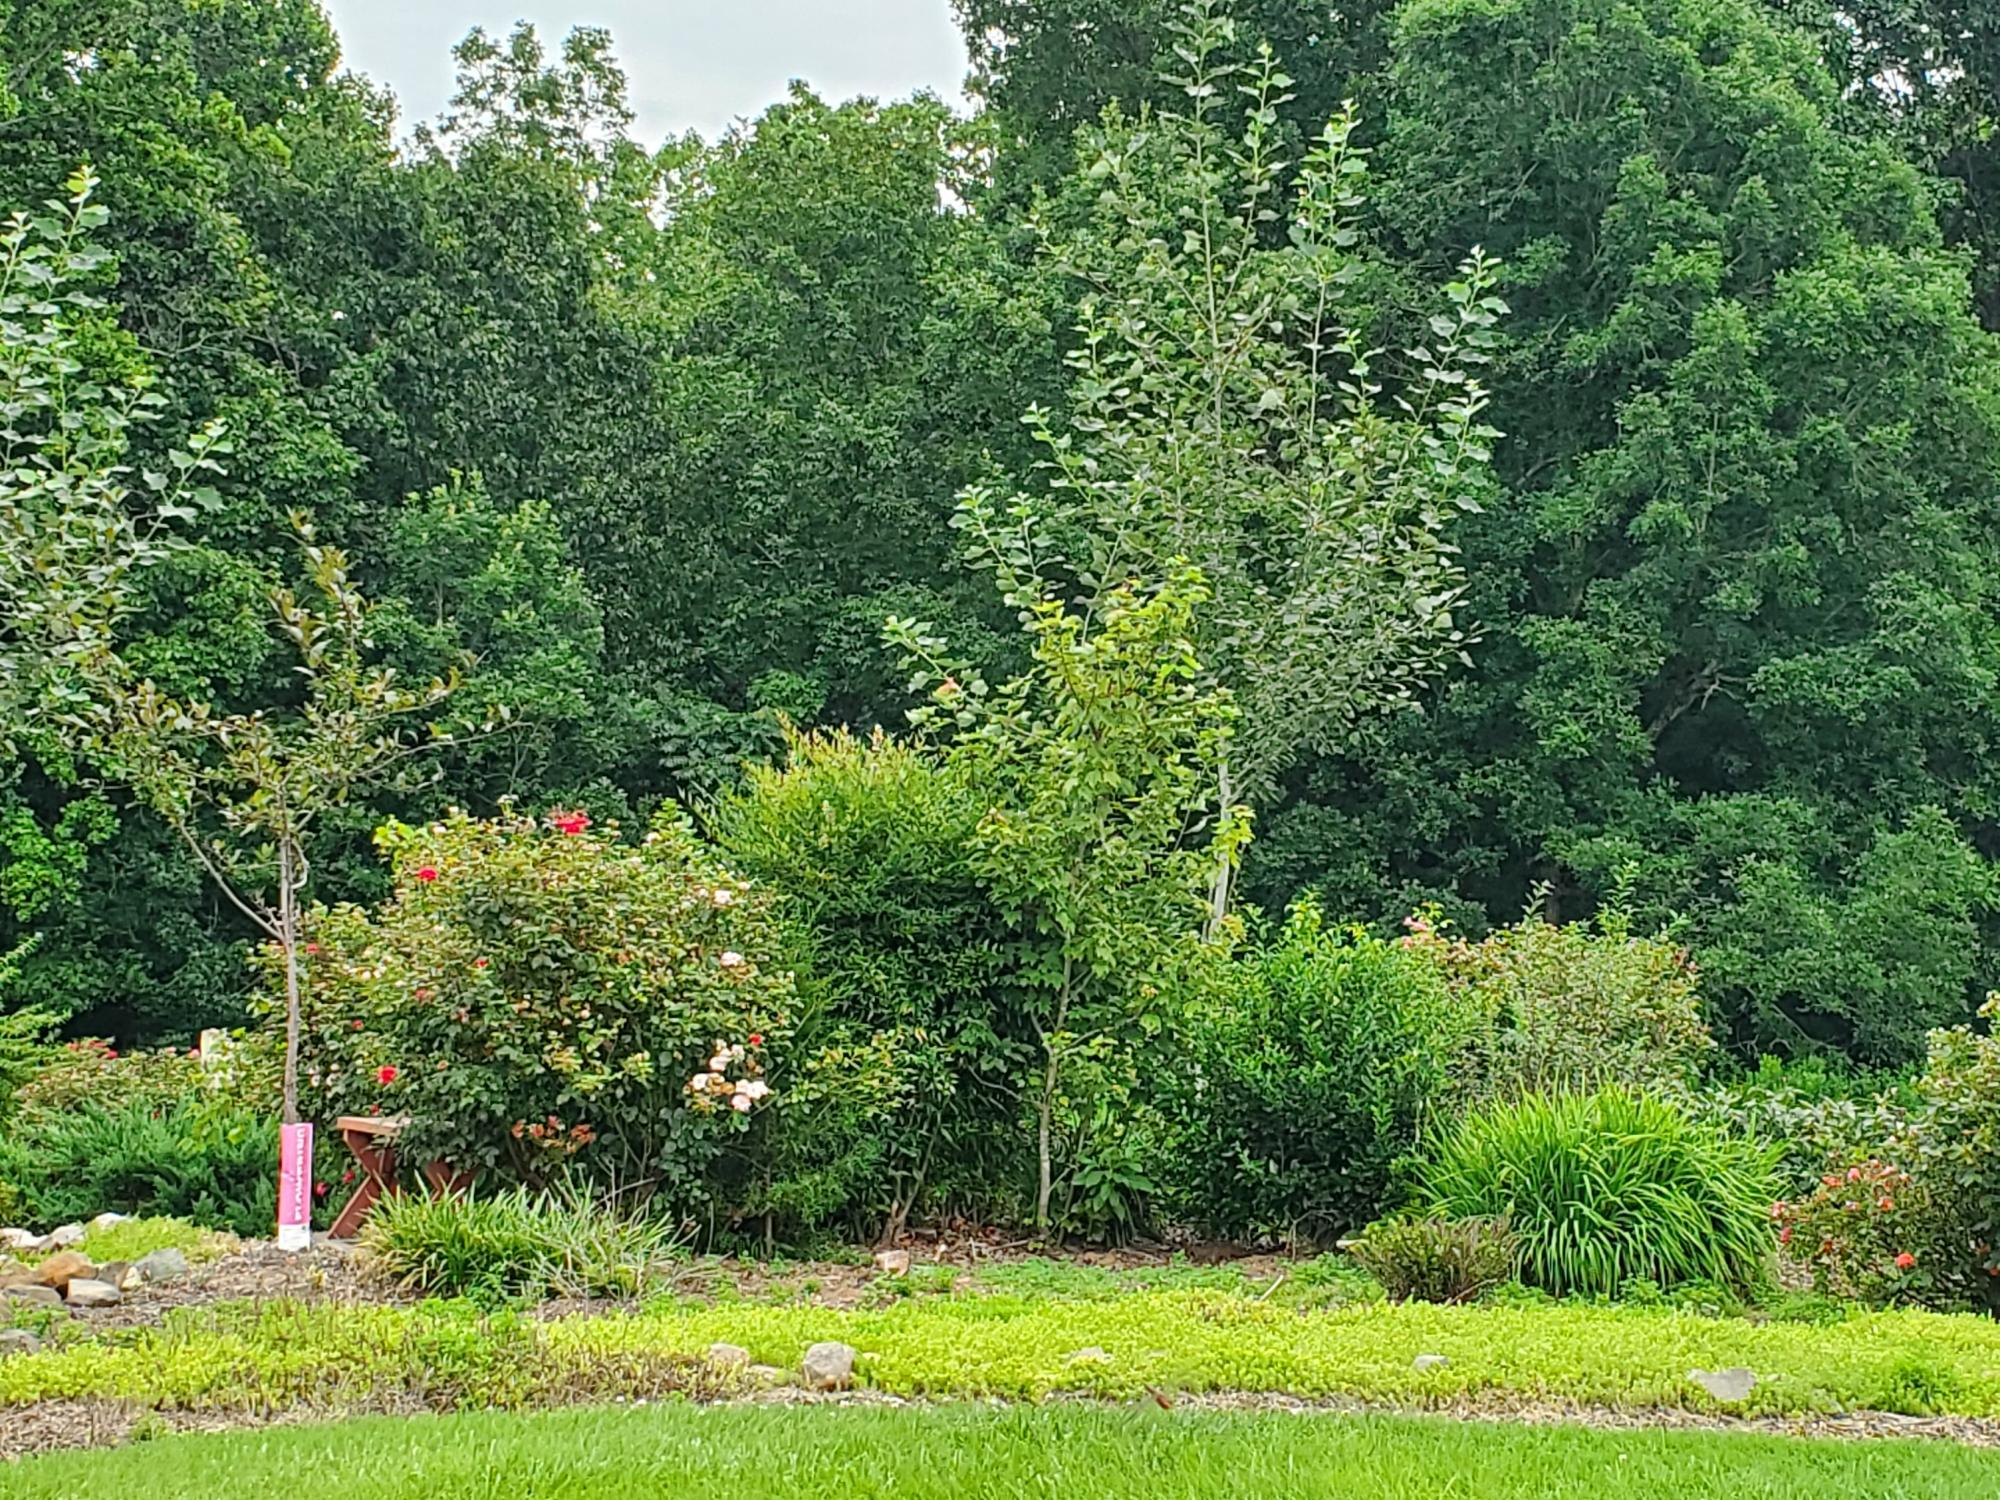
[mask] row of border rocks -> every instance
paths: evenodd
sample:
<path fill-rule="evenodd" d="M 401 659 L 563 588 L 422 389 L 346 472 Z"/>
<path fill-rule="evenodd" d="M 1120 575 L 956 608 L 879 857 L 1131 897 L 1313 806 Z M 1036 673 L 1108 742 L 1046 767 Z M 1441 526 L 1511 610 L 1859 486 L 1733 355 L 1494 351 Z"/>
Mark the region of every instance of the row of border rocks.
<path fill-rule="evenodd" d="M 0 1262 L 0 1300 L 90 1309 L 117 1306 L 127 1293 L 145 1285 L 174 1282 L 187 1277 L 190 1268 L 185 1254 L 177 1248 L 155 1250 L 136 1261 L 95 1262 L 79 1251 L 64 1248 L 34 1266 L 10 1260 Z"/>
<path fill-rule="evenodd" d="M 797 1377 L 779 1367 L 753 1363 L 751 1353 L 741 1346 L 724 1342 L 712 1343 L 706 1354 L 707 1362 L 719 1370 L 740 1376 L 760 1388 L 797 1384 L 807 1391 L 826 1393 L 848 1390 L 852 1385 L 854 1366 L 859 1355 L 853 1347 L 844 1343 L 828 1341 L 814 1344 L 805 1351 Z"/>
<path fill-rule="evenodd" d="M 12 1256 L 41 1255 L 70 1249 L 82 1243 L 90 1231 L 102 1230 L 125 1220 L 130 1216 L 107 1212 L 98 1215 L 87 1223 L 75 1222 L 61 1225 L 43 1236 L 21 1227 L 0 1227 L 0 1251 Z"/>

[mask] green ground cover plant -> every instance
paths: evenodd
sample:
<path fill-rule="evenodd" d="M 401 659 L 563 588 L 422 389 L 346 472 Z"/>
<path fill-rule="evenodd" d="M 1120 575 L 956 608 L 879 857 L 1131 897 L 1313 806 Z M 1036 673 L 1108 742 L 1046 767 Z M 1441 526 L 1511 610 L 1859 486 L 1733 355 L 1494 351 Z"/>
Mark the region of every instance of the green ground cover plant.
<path fill-rule="evenodd" d="M 720 1494 L 752 1494 L 772 1500 L 840 1500 L 891 1493 L 905 1500 L 1092 1495 L 1107 1500 L 1221 1500 L 1236 1495 L 1367 1495 L 1384 1500 L 1424 1500 L 1454 1492 L 1491 1500 L 1649 1500 L 1662 1495 L 1708 1500 L 1754 1495 L 1763 1500 L 1985 1500 L 2000 1483 L 2000 1456 L 1941 1444 L 1813 1442 L 1754 1436 L 1506 1427 L 1412 1419 L 1193 1414 L 1061 1408 L 996 1412 L 962 1408 L 905 1411 L 662 1406 L 644 1410 L 478 1415 L 415 1423 L 380 1421 L 214 1437 L 170 1438 L 123 1450 L 43 1457 L 0 1472 L 0 1494 L 11 1500 L 91 1500 L 142 1492 L 157 1500 L 255 1500 L 279 1490 L 302 1500 L 474 1500 L 504 1484 L 509 1500 L 688 1500 Z"/>
<path fill-rule="evenodd" d="M 1855 1313 L 1834 1323 L 1751 1321 L 1679 1310 L 1562 1304 L 1448 1306 L 1363 1301 L 1321 1308 L 1204 1286 L 1077 1300 L 1005 1294 L 908 1296 L 851 1312 L 790 1302 L 655 1303 L 629 1314 L 542 1319 L 457 1301 L 402 1307 L 278 1303 L 177 1311 L 163 1327 L 0 1361 L 0 1406 L 85 1396 L 187 1409 L 360 1411 L 532 1406 L 729 1390 L 732 1380 L 702 1362 L 712 1341 L 739 1343 L 758 1361 L 793 1368 L 809 1344 L 833 1338 L 855 1346 L 862 1384 L 900 1397 L 990 1396 L 1028 1400 L 1063 1394 L 1122 1400 L 1163 1392 L 1255 1392 L 1426 1406 L 1510 1395 L 1616 1406 L 1716 1408 L 1687 1372 L 1744 1365 L 1759 1375 L 1744 1412 L 1773 1415 L 1858 1409 L 2000 1417 L 2000 1326 L 1982 1318 L 1907 1310 Z M 1417 1371 L 1412 1362 L 1422 1353 L 1446 1355 L 1449 1365 Z"/>

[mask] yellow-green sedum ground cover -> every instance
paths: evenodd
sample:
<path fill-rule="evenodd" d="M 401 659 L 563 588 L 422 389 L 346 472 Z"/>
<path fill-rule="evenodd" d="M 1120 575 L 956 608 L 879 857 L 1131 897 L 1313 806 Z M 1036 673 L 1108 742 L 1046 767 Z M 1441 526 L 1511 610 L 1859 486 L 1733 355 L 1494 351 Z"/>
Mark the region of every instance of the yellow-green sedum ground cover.
<path fill-rule="evenodd" d="M 1133 1397 L 1152 1387 L 1165 1392 L 1262 1392 L 1421 1406 L 1495 1395 L 1602 1405 L 1719 1408 L 1689 1380 L 1689 1370 L 1748 1366 L 1758 1378 L 1743 1413 L 1796 1414 L 1865 1410 L 2000 1418 L 2000 1325 L 1982 1318 L 1909 1312 L 1859 1313 L 1825 1325 L 1706 1316 L 1673 1310 L 1586 1306 L 1291 1305 L 1203 1287 L 1171 1288 L 1089 1299 L 1010 1292 L 909 1297 L 872 1309 L 846 1311 L 806 1304 L 661 1302 L 633 1312 L 540 1319 L 454 1301 L 408 1307 L 287 1303 L 175 1311 L 164 1325 L 0 1361 L 0 1405 L 74 1398 L 130 1399 L 173 1408 L 258 1409 L 297 1403 L 336 1410 L 374 1404 L 453 1409 L 715 1390 L 721 1377 L 701 1366 L 701 1354 L 718 1339 L 745 1346 L 756 1361 L 794 1369 L 807 1344 L 838 1339 L 860 1350 L 859 1383 L 896 1396 Z M 1442 1368 L 1415 1369 L 1418 1354 L 1446 1355 Z"/>

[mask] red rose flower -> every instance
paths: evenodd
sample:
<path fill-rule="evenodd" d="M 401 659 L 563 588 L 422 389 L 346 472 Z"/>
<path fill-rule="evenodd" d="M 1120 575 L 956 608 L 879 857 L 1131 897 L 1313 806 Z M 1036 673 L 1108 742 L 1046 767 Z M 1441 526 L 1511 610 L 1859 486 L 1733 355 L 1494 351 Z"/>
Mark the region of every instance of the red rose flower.
<path fill-rule="evenodd" d="M 590 817 L 582 811 L 555 812 L 551 816 L 552 825 L 565 836 L 579 835 L 590 826 Z"/>
<path fill-rule="evenodd" d="M 1914 1267 L 1917 1258 L 1911 1253 L 1906 1251 L 1897 1255 L 1894 1263 L 1898 1269 L 1906 1271 Z"/>
<path fill-rule="evenodd" d="M 352 1022 L 352 1029 L 358 1032 L 364 1030 L 364 1021 L 357 1019 Z"/>
<path fill-rule="evenodd" d="M 315 1197 L 324 1198 L 330 1190 L 327 1183 L 322 1181 L 314 1183 L 313 1190 Z"/>
<path fill-rule="evenodd" d="M 416 870 L 416 879 L 427 883 L 435 881 L 438 877 L 438 872 L 435 867 L 427 865 Z"/>
<path fill-rule="evenodd" d="M 755 1047 L 763 1045 L 763 1038 L 761 1034 L 753 1033 L 748 1036 L 748 1045 Z"/>
<path fill-rule="evenodd" d="M 489 966 L 489 960 L 483 956 L 474 960 L 474 968 L 483 969 Z"/>
<path fill-rule="evenodd" d="M 385 1065 L 377 1070 L 377 1077 L 379 1082 L 385 1085 L 393 1083 L 398 1075 L 398 1069 L 392 1065 Z"/>

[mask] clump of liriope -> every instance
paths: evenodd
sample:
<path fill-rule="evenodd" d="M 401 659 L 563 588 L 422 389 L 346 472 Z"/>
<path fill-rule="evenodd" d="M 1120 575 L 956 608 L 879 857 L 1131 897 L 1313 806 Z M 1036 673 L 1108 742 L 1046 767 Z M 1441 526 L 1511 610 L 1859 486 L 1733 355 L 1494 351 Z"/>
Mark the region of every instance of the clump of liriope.
<path fill-rule="evenodd" d="M 1668 1289 L 1701 1280 L 1741 1288 L 1765 1281 L 1775 1248 L 1769 1210 L 1776 1195 L 1771 1154 L 1758 1144 L 1694 1122 L 1672 1104 L 1616 1088 L 1590 1095 L 1533 1096 L 1471 1115 L 1433 1144 L 1420 1171 L 1425 1211 L 1454 1218 L 1505 1219 L 1513 1235 L 1520 1279 L 1555 1294 L 1614 1294 L 1627 1280 L 1648 1280 Z"/>

